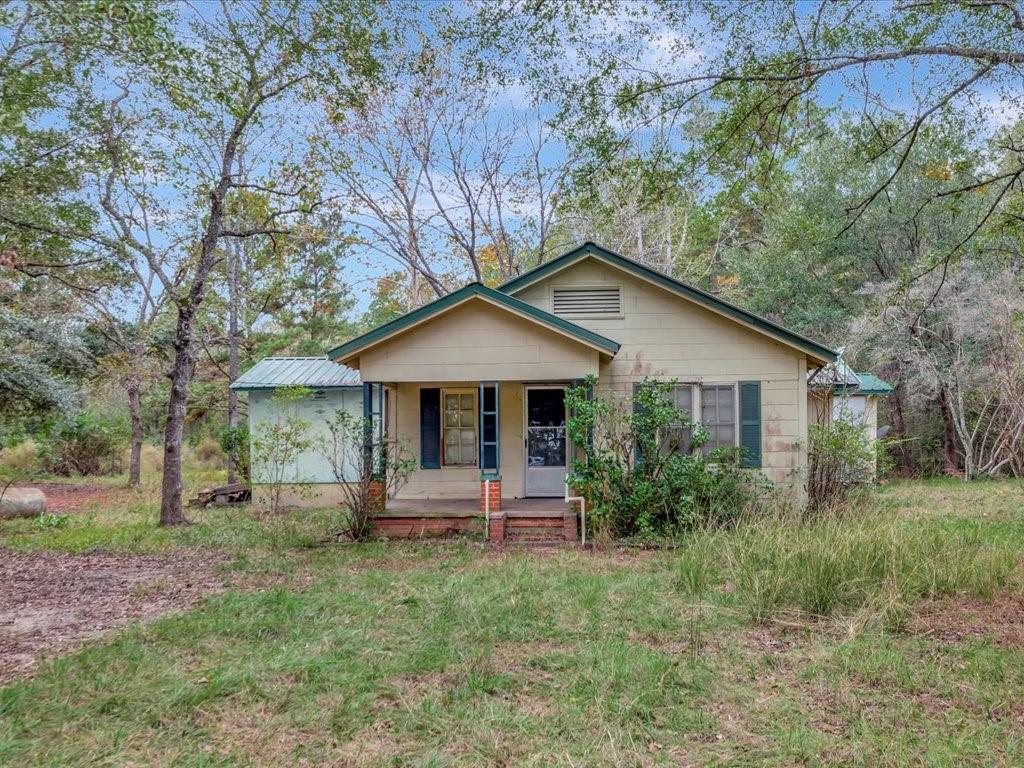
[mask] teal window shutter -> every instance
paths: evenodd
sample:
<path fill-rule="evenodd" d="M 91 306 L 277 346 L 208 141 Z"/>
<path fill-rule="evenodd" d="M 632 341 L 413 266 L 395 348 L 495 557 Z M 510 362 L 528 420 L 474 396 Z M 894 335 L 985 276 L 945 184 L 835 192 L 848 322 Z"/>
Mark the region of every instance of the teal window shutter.
<path fill-rule="evenodd" d="M 440 388 L 420 388 L 420 437 L 421 459 L 420 464 L 422 469 L 440 469 L 440 441 L 441 423 Z"/>
<path fill-rule="evenodd" d="M 746 468 L 760 468 L 762 464 L 761 392 L 761 381 L 740 381 L 739 386 L 740 437 L 741 458 L 740 466 Z"/>

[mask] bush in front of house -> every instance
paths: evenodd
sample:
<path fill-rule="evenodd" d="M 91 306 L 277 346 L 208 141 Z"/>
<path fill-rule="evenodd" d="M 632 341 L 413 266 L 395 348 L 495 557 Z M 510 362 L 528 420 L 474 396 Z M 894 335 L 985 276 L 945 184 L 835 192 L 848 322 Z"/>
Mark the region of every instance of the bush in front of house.
<path fill-rule="evenodd" d="M 587 499 L 589 523 L 608 536 L 650 538 L 671 536 L 698 528 L 730 524 L 767 497 L 767 481 L 759 474 L 740 470 L 738 449 L 703 450 L 709 433 L 670 401 L 673 382 L 645 381 L 634 390 L 632 401 L 613 391 L 594 390 L 596 380 L 590 379 L 580 386 L 567 389 L 568 431 L 573 445 L 590 447 L 574 459 L 569 483 Z"/>
<path fill-rule="evenodd" d="M 876 469 L 876 450 L 862 424 L 835 418 L 831 423 L 811 426 L 809 432 L 807 499 L 807 513 L 812 514 L 833 513 L 847 508 L 856 492 L 870 485 L 874 480 Z"/>

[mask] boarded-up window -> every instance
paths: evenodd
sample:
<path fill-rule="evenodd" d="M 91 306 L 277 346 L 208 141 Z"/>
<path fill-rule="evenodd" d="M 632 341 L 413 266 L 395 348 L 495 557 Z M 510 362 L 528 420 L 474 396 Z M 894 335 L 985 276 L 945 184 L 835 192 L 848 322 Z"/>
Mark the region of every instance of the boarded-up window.
<path fill-rule="evenodd" d="M 554 288 L 553 293 L 553 309 L 555 314 L 569 316 L 617 316 L 621 314 L 621 291 L 617 286 L 608 288 Z"/>

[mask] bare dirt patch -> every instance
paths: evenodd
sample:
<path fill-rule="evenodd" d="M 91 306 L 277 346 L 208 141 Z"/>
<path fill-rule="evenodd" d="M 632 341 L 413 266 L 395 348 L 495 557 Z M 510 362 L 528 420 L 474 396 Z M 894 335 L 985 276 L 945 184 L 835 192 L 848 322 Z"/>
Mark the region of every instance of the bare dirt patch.
<path fill-rule="evenodd" d="M 912 634 L 926 636 L 944 643 L 956 643 L 973 639 L 987 639 L 1004 648 L 1024 649 L 1024 595 L 1004 593 L 989 600 L 981 600 L 963 597 L 929 603 L 915 615 L 908 625 L 908 631 Z"/>
<path fill-rule="evenodd" d="M 217 563 L 214 559 L 178 554 L 173 559 L 161 556 L 100 553 L 73 555 L 51 552 L 21 554 L 0 550 L 0 684 L 16 678 L 30 675 L 41 658 L 68 650 L 113 628 L 190 608 L 205 596 L 222 590 L 225 583 L 214 573 Z"/>
<path fill-rule="evenodd" d="M 55 514 L 66 514 L 86 511 L 95 506 L 113 501 L 123 489 L 108 486 L 68 483 L 31 483 L 24 486 L 40 489 L 46 496 L 47 512 Z"/>

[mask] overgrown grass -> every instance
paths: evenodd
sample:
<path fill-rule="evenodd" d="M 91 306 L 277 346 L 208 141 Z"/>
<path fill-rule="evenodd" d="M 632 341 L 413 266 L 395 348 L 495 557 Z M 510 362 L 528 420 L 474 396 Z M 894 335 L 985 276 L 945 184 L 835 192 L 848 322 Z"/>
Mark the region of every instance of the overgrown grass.
<path fill-rule="evenodd" d="M 677 550 L 651 553 L 605 552 L 493 553 L 469 543 L 308 546 L 326 522 L 322 512 L 294 519 L 294 539 L 270 522 L 212 515 L 191 529 L 167 532 L 160 546 L 259 547 L 294 565 L 294 579 L 275 580 L 273 589 L 215 597 L 194 611 L 129 630 L 79 653 L 46 663 L 35 678 L 0 689 L 0 765 L 250 765 L 437 766 L 878 765 L 983 766 L 1024 764 L 1020 691 L 1024 689 L 1024 649 L 985 634 L 959 642 L 914 632 L 900 617 L 913 616 L 930 597 L 1002 596 L 1016 588 L 1015 563 L 1024 549 L 1024 531 L 1003 503 L 969 503 L 979 489 L 907 484 L 881 492 L 882 510 L 860 518 L 828 518 L 809 525 L 752 523 L 731 531 L 693 535 Z M 69 545 L 69 528 L 48 530 L 46 542 Z M 97 511 L 94 526 L 115 529 L 119 524 Z M 1010 499 L 1007 484 L 992 484 L 987 491 Z M 904 508 L 891 499 L 915 499 Z"/>
<path fill-rule="evenodd" d="M 193 524 L 187 527 L 167 529 L 159 527 L 159 476 L 145 474 L 140 488 L 126 488 L 122 477 L 62 479 L 49 478 L 46 482 L 84 483 L 109 487 L 111 495 L 102 501 L 92 501 L 63 517 L 60 527 L 40 526 L 38 518 L 0 520 L 0 546 L 17 551 L 53 550 L 74 553 L 101 550 L 144 554 L 170 551 L 178 547 L 197 547 L 242 555 L 256 551 L 288 552 L 318 545 L 334 535 L 342 526 L 340 509 L 293 510 L 286 514 L 268 515 L 248 507 L 218 507 L 187 509 L 186 513 Z M 200 488 L 223 481 L 222 473 L 211 473 L 192 469 L 186 474 L 188 498 Z"/>
<path fill-rule="evenodd" d="M 692 544 L 680 559 L 680 581 L 687 591 L 707 590 L 712 578 L 730 582 L 736 601 L 754 621 L 764 623 L 787 612 L 816 617 L 840 617 L 864 622 L 878 620 L 893 628 L 902 625 L 910 607 L 918 601 L 962 593 L 986 599 L 1007 586 L 1018 570 L 1019 552 L 1005 546 L 983 543 L 976 532 L 951 530 L 933 523 L 904 521 L 889 515 L 871 512 L 854 516 L 832 516 L 809 523 L 754 522 Z"/>

